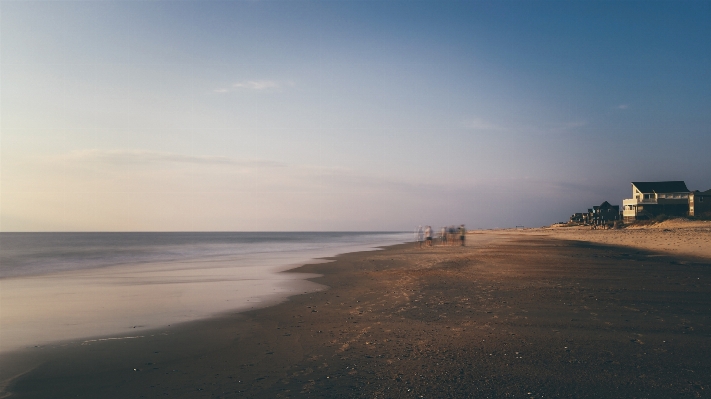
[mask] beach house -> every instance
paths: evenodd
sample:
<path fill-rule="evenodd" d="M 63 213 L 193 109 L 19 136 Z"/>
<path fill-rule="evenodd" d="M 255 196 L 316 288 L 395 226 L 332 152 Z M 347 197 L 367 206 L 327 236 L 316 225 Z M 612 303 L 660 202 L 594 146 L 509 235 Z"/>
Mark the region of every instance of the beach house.
<path fill-rule="evenodd" d="M 689 193 L 689 216 L 711 216 L 711 189 L 701 192 L 697 190 Z"/>
<path fill-rule="evenodd" d="M 583 223 L 584 221 L 584 214 L 582 213 L 574 213 L 570 218 L 569 223 Z"/>
<path fill-rule="evenodd" d="M 611 205 L 608 201 L 604 201 L 600 206 L 594 206 L 585 213 L 575 213 L 570 218 L 569 223 L 580 223 L 586 225 L 591 225 L 596 226 L 601 225 L 605 225 L 620 219 L 619 205 Z"/>
<path fill-rule="evenodd" d="M 650 219 L 663 214 L 669 216 L 685 216 L 690 215 L 691 194 L 684 181 L 662 181 L 658 182 L 632 182 L 632 199 L 623 199 L 623 220 L 627 222 L 644 219 Z M 708 201 L 705 195 L 701 195 L 699 203 Z"/>
<path fill-rule="evenodd" d="M 615 221 L 620 219 L 619 205 L 611 205 L 609 202 L 605 201 L 599 206 L 594 206 L 592 210 L 593 212 L 593 224 L 605 224 L 609 222 Z"/>

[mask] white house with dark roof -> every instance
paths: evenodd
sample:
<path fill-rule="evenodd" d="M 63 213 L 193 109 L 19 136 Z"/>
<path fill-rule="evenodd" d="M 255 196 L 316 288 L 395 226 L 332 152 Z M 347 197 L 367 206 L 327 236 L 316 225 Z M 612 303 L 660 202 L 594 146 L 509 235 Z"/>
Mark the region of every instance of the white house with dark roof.
<path fill-rule="evenodd" d="M 623 200 L 623 218 L 625 222 L 641 219 L 648 219 L 662 214 L 670 216 L 689 216 L 690 206 L 689 198 L 691 193 L 684 181 L 662 181 L 660 182 L 632 182 L 632 198 Z"/>

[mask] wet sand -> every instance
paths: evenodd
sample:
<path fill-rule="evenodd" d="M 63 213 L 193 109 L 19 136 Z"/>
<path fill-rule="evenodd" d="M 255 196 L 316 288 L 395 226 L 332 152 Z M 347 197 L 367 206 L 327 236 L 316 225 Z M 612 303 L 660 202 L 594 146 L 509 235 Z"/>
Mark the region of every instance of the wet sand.
<path fill-rule="evenodd" d="M 280 272 L 291 267 L 268 263 L 236 267 L 237 260 L 204 260 L 198 261 L 122 265 L 90 270 L 79 270 L 54 274 L 5 279 L 1 281 L 0 303 L 2 307 L 0 314 L 1 337 L 0 356 L 15 349 L 46 345 L 58 341 L 76 341 L 88 336 L 105 336 L 110 334 L 115 337 L 144 335 L 149 330 L 187 321 L 203 319 L 232 309 L 247 310 L 278 303 L 297 293 L 317 291 L 324 288 L 307 280 L 309 274 Z"/>
<path fill-rule="evenodd" d="M 49 346 L 2 356 L 0 368 L 20 372 L 35 366 L 7 387 L 18 398 L 76 397 L 83 398 L 169 397 L 192 398 L 268 397 L 573 397 L 680 398 L 707 397 L 711 391 L 711 363 L 706 359 L 711 347 L 711 259 L 699 257 L 682 257 L 673 253 L 589 243 L 530 233 L 492 232 L 471 235 L 468 247 L 439 247 L 419 249 L 410 244 L 391 247 L 383 251 L 341 255 L 332 263 L 309 265 L 291 271 L 322 274 L 311 281 L 331 287 L 325 291 L 301 295 L 273 307 L 152 331 L 134 339 L 95 341 Z"/>

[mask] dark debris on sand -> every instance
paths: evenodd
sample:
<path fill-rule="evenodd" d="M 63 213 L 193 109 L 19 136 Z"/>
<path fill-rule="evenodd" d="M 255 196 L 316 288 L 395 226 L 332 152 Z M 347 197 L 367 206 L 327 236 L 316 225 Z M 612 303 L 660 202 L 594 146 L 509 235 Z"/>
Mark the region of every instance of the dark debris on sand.
<path fill-rule="evenodd" d="M 331 288 L 322 292 L 301 295 L 277 306 L 222 319 L 200 322 L 142 342 L 107 343 L 62 353 L 15 382 L 11 388 L 22 398 L 44 397 L 50 391 L 61 397 L 289 398 L 294 397 L 381 398 L 684 398 L 711 397 L 711 363 L 707 358 L 711 350 L 711 266 L 699 260 L 679 262 L 672 259 L 616 248 L 530 237 L 478 247 L 440 247 L 419 249 L 407 244 L 382 251 L 343 255 L 335 263 L 302 266 L 301 271 L 324 275 L 314 280 Z"/>

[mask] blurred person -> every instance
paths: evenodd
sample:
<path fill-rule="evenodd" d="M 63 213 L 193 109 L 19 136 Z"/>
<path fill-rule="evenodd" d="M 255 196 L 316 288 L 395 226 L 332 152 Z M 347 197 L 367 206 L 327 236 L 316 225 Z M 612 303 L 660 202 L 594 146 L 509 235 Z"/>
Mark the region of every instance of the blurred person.
<path fill-rule="evenodd" d="M 459 230 L 461 246 L 465 246 L 466 232 L 465 226 L 463 223 L 461 226 L 460 224 Z"/>
<path fill-rule="evenodd" d="M 432 230 L 431 226 L 427 225 L 425 229 L 425 233 L 426 245 L 428 246 L 432 246 Z"/>
<path fill-rule="evenodd" d="M 424 235 L 423 229 L 421 225 L 419 225 L 415 230 L 415 238 L 418 244 L 418 247 L 422 248 L 422 244 Z"/>

